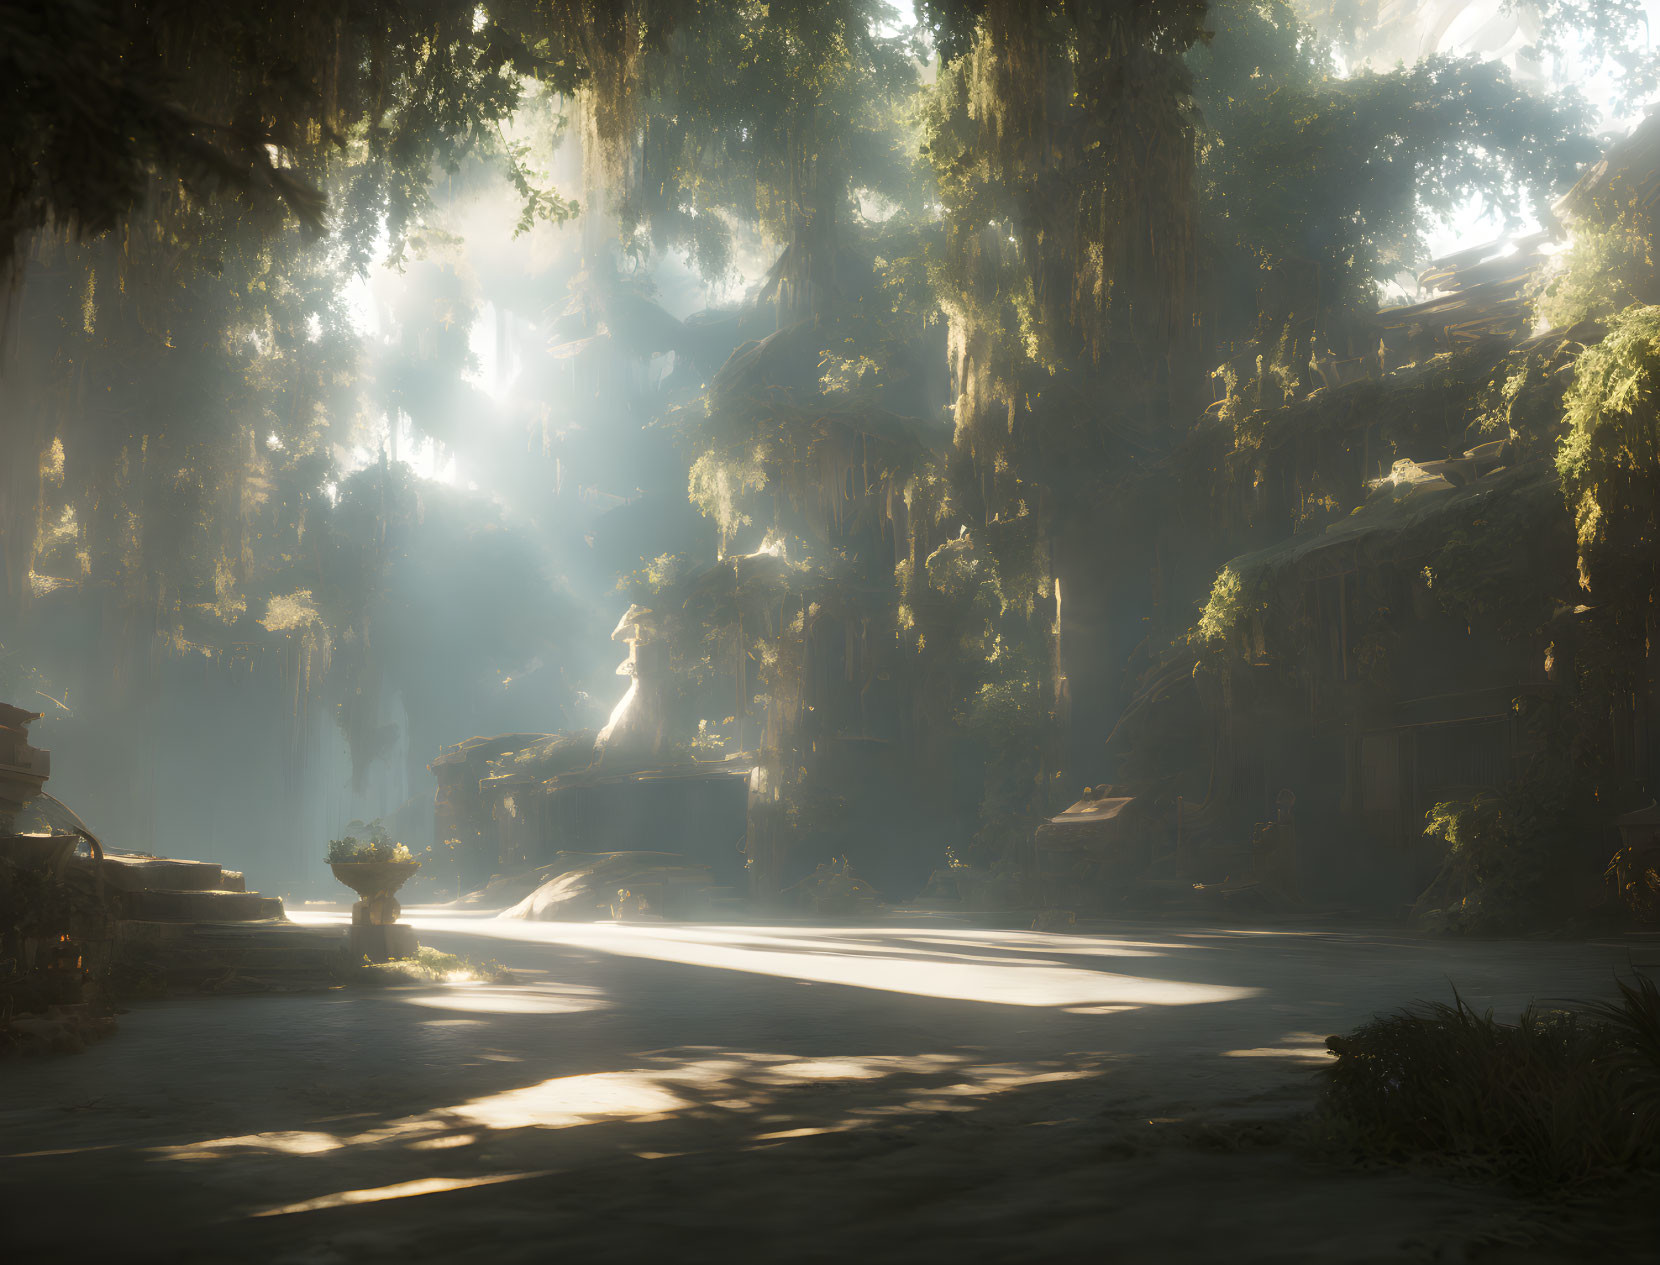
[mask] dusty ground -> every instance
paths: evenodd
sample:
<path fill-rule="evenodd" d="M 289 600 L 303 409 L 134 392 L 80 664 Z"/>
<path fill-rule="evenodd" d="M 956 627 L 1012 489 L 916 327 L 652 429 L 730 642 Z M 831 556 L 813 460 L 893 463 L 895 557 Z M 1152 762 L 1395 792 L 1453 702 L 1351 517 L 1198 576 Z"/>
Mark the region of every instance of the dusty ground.
<path fill-rule="evenodd" d="M 1363 1173 L 1305 1159 L 1287 1122 L 1309 1107 L 1323 1036 L 1417 997 L 1449 997 L 1449 980 L 1473 1003 L 1513 1013 L 1529 999 L 1603 995 L 1632 952 L 1622 945 L 1447 941 L 1355 932 L 1266 932 L 1127 927 L 1113 933 L 1057 936 L 978 930 L 945 919 L 869 929 L 556 926 L 414 913 L 424 943 L 522 970 L 518 984 L 171 1001 L 134 1007 L 117 1037 L 78 1057 L 0 1064 L 0 1235 L 9 1260 L 202 1262 L 517 1261 L 871 1261 L 1380 1262 L 1469 1259 L 1486 1241 L 1533 1238 L 1552 1218 L 1494 1191 L 1429 1175 Z M 1637 1251 L 1549 1241 L 1481 1253 L 1502 1261 L 1653 1260 Z"/>

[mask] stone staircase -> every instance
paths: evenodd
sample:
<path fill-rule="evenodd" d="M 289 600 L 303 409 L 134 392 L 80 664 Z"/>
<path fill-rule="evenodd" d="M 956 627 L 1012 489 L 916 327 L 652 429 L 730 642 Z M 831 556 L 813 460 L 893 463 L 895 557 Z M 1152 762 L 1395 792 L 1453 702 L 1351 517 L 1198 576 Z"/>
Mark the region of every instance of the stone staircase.
<path fill-rule="evenodd" d="M 327 985 L 345 963 L 346 939 L 343 928 L 299 926 L 287 920 L 281 898 L 247 891 L 244 875 L 211 862 L 112 854 L 97 862 L 106 888 L 114 894 L 121 916 L 116 928 L 117 956 L 160 971 L 168 987 L 199 987 L 219 991 L 285 991 Z"/>
<path fill-rule="evenodd" d="M 124 921 L 118 925 L 117 936 L 122 957 L 160 970 L 169 988 L 194 988 L 207 991 L 282 992 L 324 987 L 335 981 L 348 962 L 345 929 L 302 926 L 282 920 L 222 922 L 176 921 Z"/>
<path fill-rule="evenodd" d="M 117 893 L 122 918 L 130 920 L 168 922 L 243 922 L 285 918 L 281 899 L 247 891 L 243 874 L 223 869 L 217 863 L 111 854 L 101 862 L 102 876 L 107 887 Z"/>

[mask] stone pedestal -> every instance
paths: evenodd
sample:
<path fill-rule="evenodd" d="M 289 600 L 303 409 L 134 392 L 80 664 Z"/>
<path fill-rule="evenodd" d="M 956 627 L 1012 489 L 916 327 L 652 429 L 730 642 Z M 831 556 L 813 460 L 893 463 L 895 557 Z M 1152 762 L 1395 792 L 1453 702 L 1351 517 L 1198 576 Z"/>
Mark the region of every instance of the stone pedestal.
<path fill-rule="evenodd" d="M 354 921 L 350 930 L 349 951 L 353 961 L 383 962 L 412 957 L 418 946 L 413 928 L 401 923 L 385 925 L 356 921 L 354 909 Z"/>
<path fill-rule="evenodd" d="M 353 907 L 348 949 L 354 961 L 384 962 L 412 956 L 418 947 L 412 928 L 397 922 L 402 909 L 394 893 L 419 867 L 419 862 L 411 861 L 360 861 L 331 863 L 334 874 L 362 897 Z"/>

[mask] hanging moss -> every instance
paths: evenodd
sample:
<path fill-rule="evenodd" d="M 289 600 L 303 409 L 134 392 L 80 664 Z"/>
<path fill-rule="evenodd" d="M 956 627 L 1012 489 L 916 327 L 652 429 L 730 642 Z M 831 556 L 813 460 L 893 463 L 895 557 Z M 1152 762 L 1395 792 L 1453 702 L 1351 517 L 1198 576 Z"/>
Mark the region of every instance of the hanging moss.
<path fill-rule="evenodd" d="M 930 106 L 928 147 L 948 215 L 947 242 L 935 283 L 950 323 L 958 440 L 984 473 L 1011 455 L 1010 438 L 1032 408 L 1043 375 L 1103 360 L 1113 339 L 1152 340 L 1152 354 L 1162 357 L 1182 335 L 1191 276 L 1192 131 L 1181 106 L 1187 78 L 1176 54 L 1197 38 L 1204 6 L 1185 3 L 1105 6 L 1052 13 L 1040 5 L 987 4 L 966 53 L 944 70 Z"/>

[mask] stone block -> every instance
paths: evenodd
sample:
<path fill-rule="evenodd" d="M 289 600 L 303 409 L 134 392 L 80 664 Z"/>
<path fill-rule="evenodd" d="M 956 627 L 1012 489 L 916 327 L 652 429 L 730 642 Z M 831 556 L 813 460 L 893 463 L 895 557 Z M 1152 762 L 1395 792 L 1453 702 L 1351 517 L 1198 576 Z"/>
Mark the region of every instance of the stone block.
<path fill-rule="evenodd" d="M 384 962 L 413 956 L 418 947 L 413 928 L 405 924 L 378 925 L 354 922 L 350 929 L 349 952 L 353 961 Z"/>

